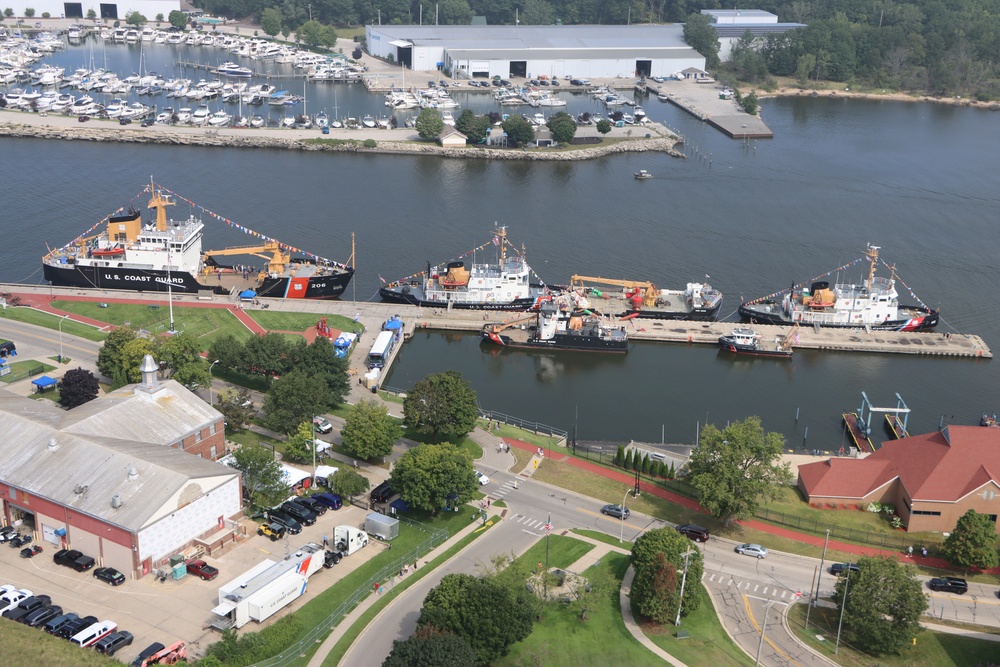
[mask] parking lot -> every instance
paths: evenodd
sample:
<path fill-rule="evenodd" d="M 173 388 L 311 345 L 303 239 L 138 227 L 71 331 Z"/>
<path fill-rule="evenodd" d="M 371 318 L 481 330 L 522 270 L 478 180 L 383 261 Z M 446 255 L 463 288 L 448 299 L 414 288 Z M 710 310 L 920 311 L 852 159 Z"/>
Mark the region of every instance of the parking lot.
<path fill-rule="evenodd" d="M 346 504 L 342 509 L 326 511 L 313 526 L 304 527 L 301 533 L 274 542 L 256 534 L 257 522 L 243 520 L 247 538 L 227 547 L 217 558 L 205 557 L 206 562 L 220 569 L 220 575 L 210 582 L 188 575 L 179 580 L 160 582 L 151 574 L 140 580 L 129 580 L 116 588 L 97 580 L 90 571 L 80 573 L 54 563 L 55 546 L 42 541 L 43 552 L 30 559 L 20 557 L 19 550 L 0 545 L 0 583 L 28 589 L 37 594 L 47 594 L 66 611 L 115 621 L 121 629 L 133 632 L 135 642 L 115 655 L 127 664 L 144 648 L 155 641 L 168 645 L 178 640 L 186 641 L 190 658 L 202 657 L 207 646 L 217 640 L 218 634 L 205 628 L 212 617 L 211 610 L 218 602 L 218 588 L 265 559 L 279 561 L 300 546 L 310 542 L 321 544 L 324 535 L 331 536 L 336 525 L 360 526 L 368 511 Z M 308 592 L 267 622 L 272 622 L 302 605 L 385 548 L 380 542 L 372 541 L 366 548 L 344 559 L 334 568 L 317 572 L 310 580 Z M 251 622 L 243 631 L 257 630 L 263 625 Z"/>

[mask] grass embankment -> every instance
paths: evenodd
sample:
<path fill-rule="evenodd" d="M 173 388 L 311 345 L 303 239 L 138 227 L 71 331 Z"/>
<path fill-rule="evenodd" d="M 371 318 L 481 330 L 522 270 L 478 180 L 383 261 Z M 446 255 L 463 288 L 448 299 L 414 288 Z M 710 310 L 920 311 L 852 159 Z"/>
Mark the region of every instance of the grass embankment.
<path fill-rule="evenodd" d="M 715 667 L 728 667 L 736 665 L 749 666 L 754 663 L 730 638 L 724 629 L 709 599 L 709 594 L 702 585 L 698 583 L 696 596 L 699 601 L 698 608 L 682 618 L 680 629 L 689 632 L 689 638 L 677 639 L 677 629 L 673 625 L 661 626 L 642 625 L 642 628 L 647 637 L 662 649 L 690 666 L 703 665 L 711 665 Z"/>
<path fill-rule="evenodd" d="M 91 650 L 82 650 L 66 640 L 6 619 L 0 619 L 0 653 L 3 657 L 3 665 L 18 666 L 36 665 L 40 667 L 110 667 L 115 665 L 121 667 L 122 663 L 114 658 L 110 658 Z"/>
<path fill-rule="evenodd" d="M 822 655 L 844 667 L 867 667 L 874 665 L 881 667 L 980 667 L 997 663 L 1000 652 L 1000 643 L 926 630 L 921 630 L 916 637 L 916 645 L 908 645 L 897 654 L 872 657 L 850 646 L 842 639 L 836 657 L 834 653 L 837 625 L 839 617 L 836 609 L 815 606 L 810 613 L 810 626 L 808 630 L 804 629 L 805 605 L 792 605 L 788 613 L 789 625 L 798 638 Z"/>
<path fill-rule="evenodd" d="M 0 311 L 0 317 L 30 324 L 55 330 L 59 330 L 60 317 L 46 312 L 26 307 L 8 307 Z M 94 327 L 67 319 L 62 325 L 62 333 L 83 338 L 94 341 L 102 341 L 107 334 Z"/>

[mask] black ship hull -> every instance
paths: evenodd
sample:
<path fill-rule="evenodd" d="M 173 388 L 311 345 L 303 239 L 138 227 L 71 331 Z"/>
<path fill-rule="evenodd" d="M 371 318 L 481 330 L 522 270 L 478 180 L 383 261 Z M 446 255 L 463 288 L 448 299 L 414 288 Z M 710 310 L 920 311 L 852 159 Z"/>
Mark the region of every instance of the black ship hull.
<path fill-rule="evenodd" d="M 939 321 L 939 311 L 916 306 L 901 306 L 899 310 L 909 311 L 914 316 L 904 319 L 890 320 L 880 323 L 867 325 L 871 330 L 886 331 L 926 331 L 934 329 Z M 741 304 L 738 310 L 741 321 L 753 324 L 772 324 L 782 326 L 786 326 L 794 324 L 792 320 L 786 317 L 779 303 L 772 301 L 761 301 L 754 304 L 756 306 L 770 306 L 771 312 L 751 308 L 748 304 Z M 864 328 L 866 324 L 852 323 L 837 324 L 819 322 L 819 326 L 826 328 L 857 329 Z M 803 326 L 813 326 L 813 322 L 803 320 L 799 323 Z"/>
<path fill-rule="evenodd" d="M 718 341 L 721 349 L 737 354 L 755 356 L 790 359 L 792 355 L 792 350 L 773 350 L 763 349 L 758 346 L 742 344 L 737 342 L 729 336 L 721 336 Z"/>
<path fill-rule="evenodd" d="M 532 334 L 526 341 L 515 340 L 506 335 L 486 332 L 482 332 L 481 337 L 482 341 L 491 345 L 517 349 L 542 350 L 573 351 L 616 353 L 626 353 L 628 349 L 628 342 L 627 338 L 618 339 L 564 334 L 557 334 L 548 340 L 541 340 Z"/>
<path fill-rule="evenodd" d="M 51 285 L 93 289 L 162 292 L 172 291 L 181 294 L 196 294 L 204 290 L 218 294 L 228 294 L 229 290 L 221 285 L 200 282 L 188 272 L 170 272 L 160 271 L 129 268 L 99 267 L 73 264 L 59 265 L 43 264 L 43 276 Z M 341 296 L 353 275 L 353 269 L 349 269 L 340 274 L 305 278 L 267 278 L 255 289 L 260 297 L 318 299 L 332 299 Z"/>
<path fill-rule="evenodd" d="M 414 293 L 404 293 L 382 286 L 379 291 L 380 298 L 384 302 L 435 308 L 447 308 L 469 310 L 496 311 L 520 311 L 537 309 L 542 299 L 533 297 L 517 299 L 511 302 L 501 303 L 446 301 L 432 301 L 419 298 Z"/>
<path fill-rule="evenodd" d="M 637 317 L 643 319 L 672 320 L 701 321 L 715 321 L 722 306 L 721 302 L 713 308 L 695 308 L 690 311 L 671 311 L 650 309 L 636 310 L 627 310 L 615 316 L 622 319 L 626 318 Z"/>

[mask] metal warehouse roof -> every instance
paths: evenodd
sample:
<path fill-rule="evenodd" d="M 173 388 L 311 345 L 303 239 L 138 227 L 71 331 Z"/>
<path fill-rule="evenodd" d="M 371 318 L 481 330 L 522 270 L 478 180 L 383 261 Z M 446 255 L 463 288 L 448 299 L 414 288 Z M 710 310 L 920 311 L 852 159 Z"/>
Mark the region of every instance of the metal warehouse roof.
<path fill-rule="evenodd" d="M 662 48 L 638 47 L 601 50 L 590 49 L 572 50 L 543 50 L 533 49 L 529 55 L 522 50 L 486 49 L 449 49 L 448 54 L 454 60 L 534 60 L 569 60 L 580 59 L 583 54 L 588 60 L 641 59 L 685 59 L 702 57 L 691 47 L 681 48 Z"/>
<path fill-rule="evenodd" d="M 658 49 L 688 47 L 683 38 L 683 26 L 679 24 L 629 26 L 614 25 L 518 26 L 483 26 L 475 25 L 453 26 L 420 26 L 412 25 L 394 26 L 386 25 L 369 27 L 371 32 L 397 40 L 411 41 L 418 46 L 440 45 L 449 49 L 563 49 L 630 48 L 652 47 Z"/>
<path fill-rule="evenodd" d="M 755 37 L 776 33 L 782 33 L 790 30 L 808 27 L 804 24 L 794 23 L 778 23 L 776 24 L 748 24 L 744 25 L 734 24 L 713 24 L 720 38 L 741 38 L 747 30 Z"/>
<path fill-rule="evenodd" d="M 215 463 L 170 447 L 163 441 L 142 441 L 132 435 L 150 415 L 142 400 L 98 399 L 83 406 L 91 416 L 90 425 L 96 424 L 96 410 L 102 402 L 110 404 L 118 420 L 103 420 L 105 432 L 78 434 L 62 428 L 65 422 L 75 422 L 79 409 L 67 412 L 46 401 L 37 401 L 0 391 L 0 480 L 27 492 L 26 500 L 20 493 L 13 503 L 31 510 L 31 496 L 41 497 L 133 532 L 137 531 L 162 512 L 165 504 L 183 490 L 186 503 L 228 482 L 238 474 Z M 122 504 L 112 507 L 112 498 L 117 495 Z"/>

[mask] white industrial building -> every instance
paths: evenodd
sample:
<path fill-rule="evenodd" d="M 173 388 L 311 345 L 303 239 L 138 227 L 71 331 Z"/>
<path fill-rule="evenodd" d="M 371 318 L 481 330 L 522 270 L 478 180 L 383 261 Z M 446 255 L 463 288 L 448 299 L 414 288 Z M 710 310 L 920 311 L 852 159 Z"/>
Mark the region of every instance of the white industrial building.
<path fill-rule="evenodd" d="M 807 27 L 803 24 L 795 23 L 779 23 L 777 15 L 761 10 L 735 9 L 731 10 L 711 9 L 701 10 L 702 14 L 710 16 L 714 27 L 718 35 L 720 46 L 719 58 L 723 62 L 730 61 L 733 47 L 748 31 L 755 37 L 763 37 L 769 34 L 782 33 L 792 30 Z"/>
<path fill-rule="evenodd" d="M 380 25 L 366 27 L 367 49 L 373 55 L 422 71 L 442 70 L 457 78 L 523 77 L 528 78 L 596 78 L 669 76 L 688 68 L 704 69 L 706 59 L 683 41 L 683 25 L 578 25 L 514 26 L 453 25 L 448 26 Z"/>
<path fill-rule="evenodd" d="M 5 6 L 13 9 L 15 16 L 25 16 L 25 8 L 34 8 L 34 17 L 40 17 L 47 12 L 52 18 L 85 18 L 90 10 L 93 10 L 97 17 L 107 20 L 124 20 L 129 13 L 138 12 L 151 21 L 160 13 L 166 18 L 170 12 L 181 9 L 181 0 L 128 0 L 124 2 L 102 2 L 95 0 L 83 0 L 79 2 L 65 2 L 61 0 L 20 0 L 20 2 L 8 2 Z"/>
<path fill-rule="evenodd" d="M 74 548 L 127 575 L 143 576 L 158 567 L 162 561 L 201 540 L 213 540 L 231 531 L 242 510 L 241 474 L 202 456 L 200 446 L 207 441 L 222 440 L 222 415 L 174 380 L 158 381 L 155 361 L 148 355 L 143 363 L 143 383 L 128 386 L 67 411 L 53 403 L 0 391 L 0 518 L 56 548 Z"/>

